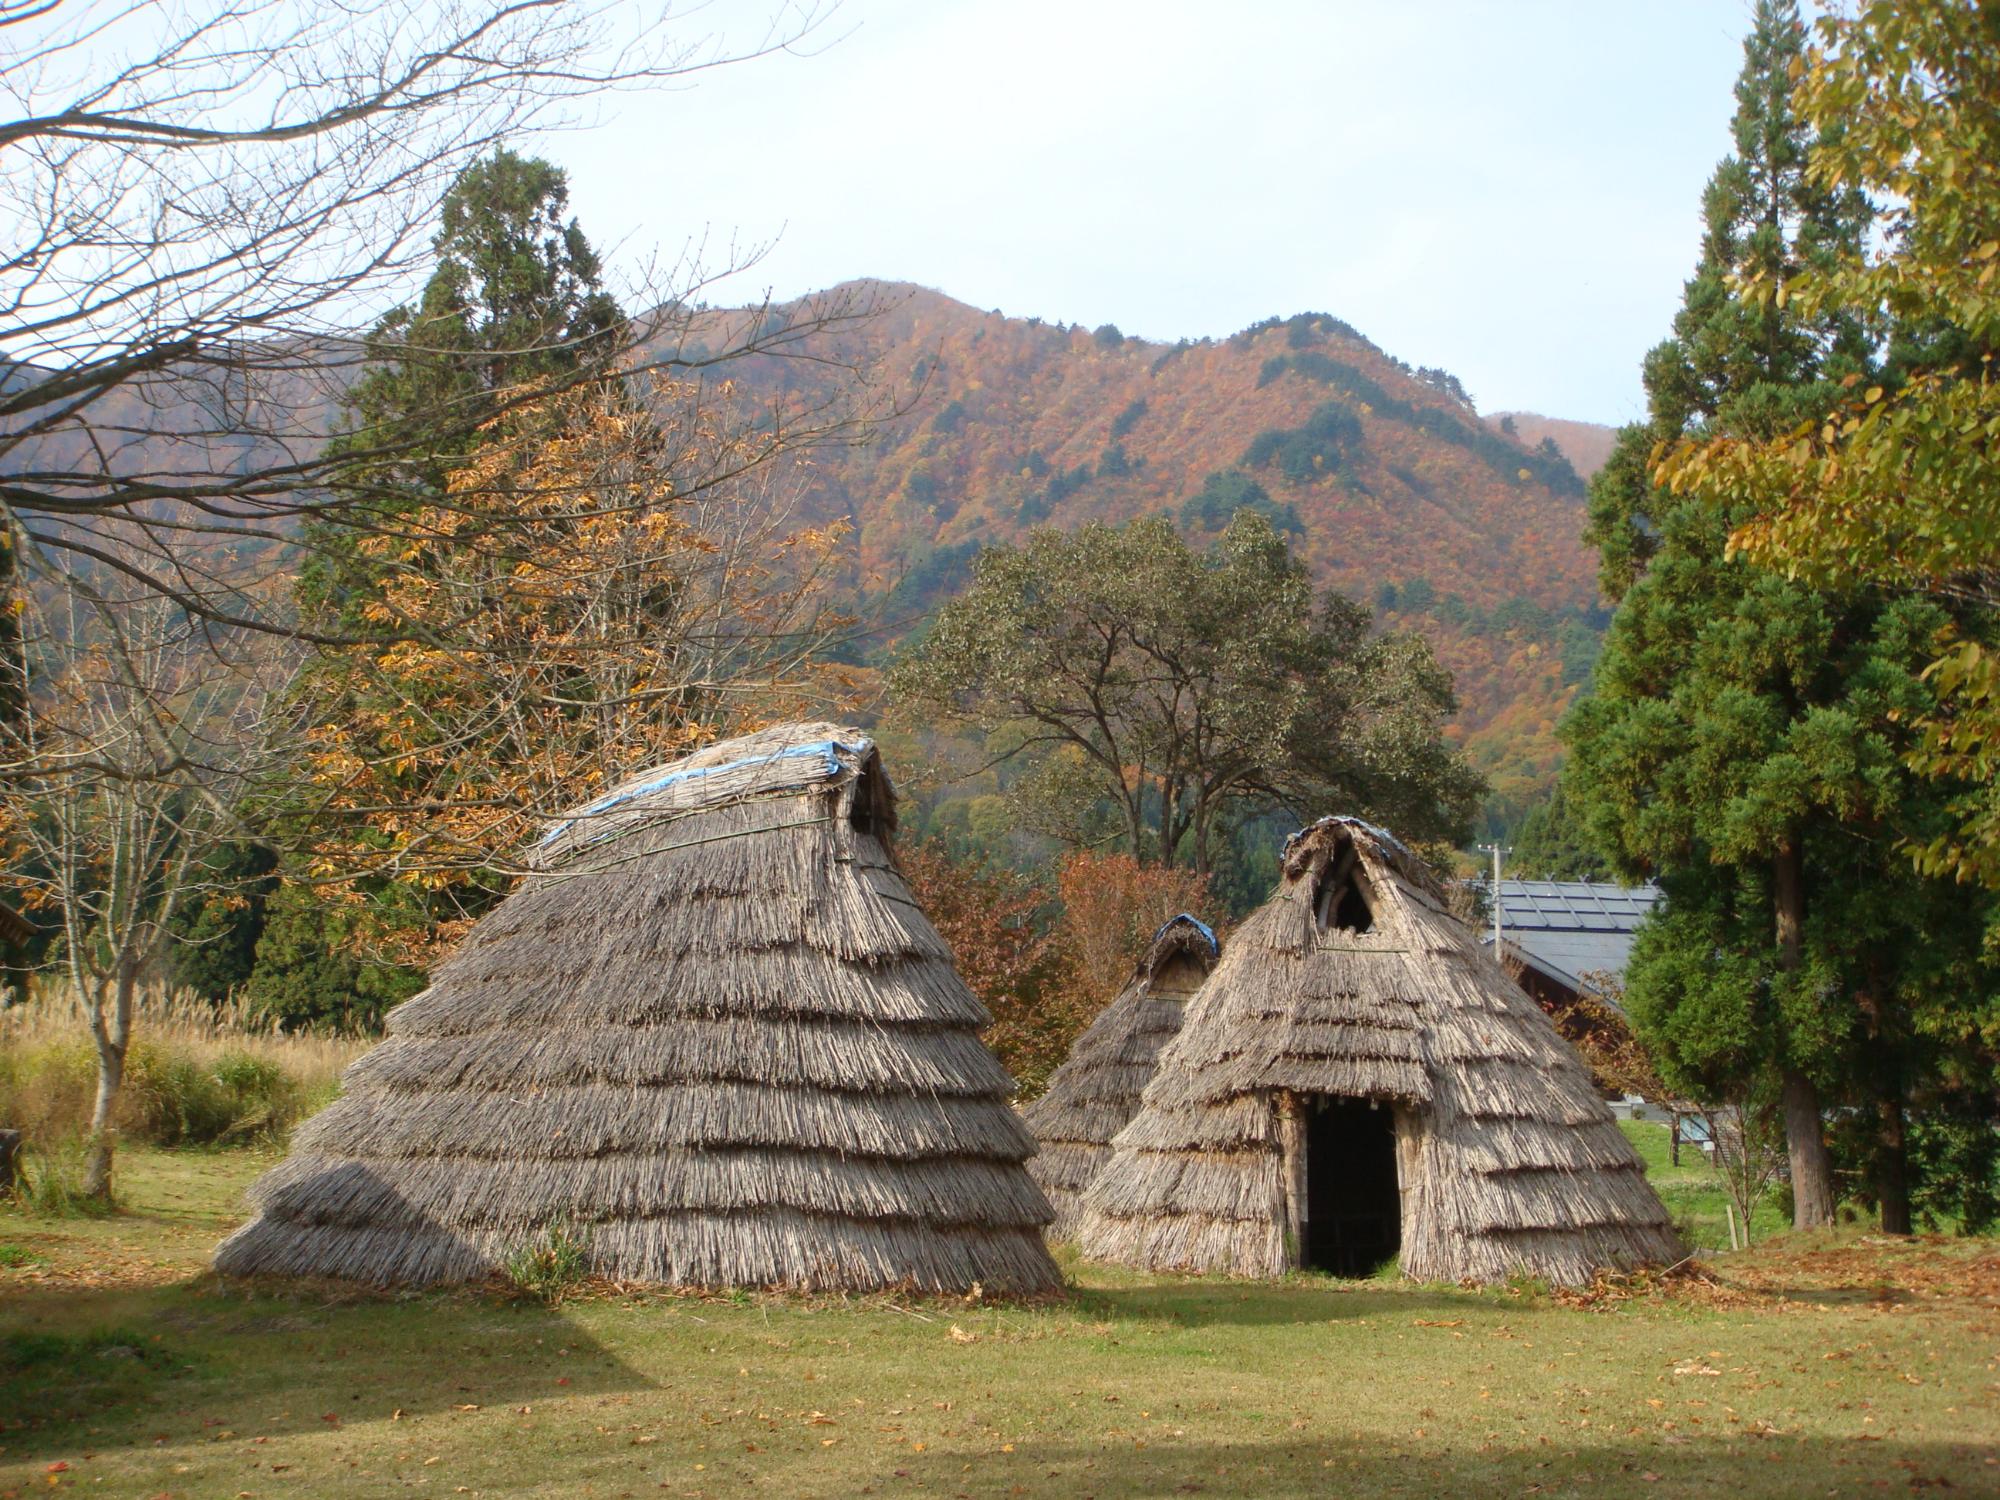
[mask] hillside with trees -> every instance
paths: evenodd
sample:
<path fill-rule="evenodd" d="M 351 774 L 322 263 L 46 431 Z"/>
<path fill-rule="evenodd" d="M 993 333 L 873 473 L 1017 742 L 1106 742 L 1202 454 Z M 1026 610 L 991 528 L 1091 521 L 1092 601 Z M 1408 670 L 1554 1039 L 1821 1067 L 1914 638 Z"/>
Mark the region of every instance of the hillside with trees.
<path fill-rule="evenodd" d="M 739 399 L 811 409 L 817 387 L 862 371 L 880 411 L 863 444 L 817 447 L 796 472 L 804 509 L 814 520 L 852 528 L 852 585 L 863 604 L 855 657 L 874 659 L 966 581 L 982 545 L 1017 542 L 1035 527 L 1074 528 L 1164 514 L 1198 547 L 1213 546 L 1237 509 L 1259 511 L 1307 563 L 1314 583 L 1371 604 L 1388 626 L 1424 631 L 1455 678 L 1461 709 L 1451 730 L 1509 815 L 1548 787 L 1558 760 L 1552 727 L 1586 680 L 1602 623 L 1592 559 L 1580 540 L 1585 486 L 1556 440 L 1525 441 L 1481 419 L 1459 381 L 1444 370 L 1410 368 L 1334 315 L 1315 313 L 1270 319 L 1223 340 L 1168 343 L 981 311 L 923 288 L 870 284 L 842 290 L 880 308 L 873 317 L 808 337 L 799 348 L 821 359 L 746 360 L 735 368 Z M 718 330 L 742 314 L 713 313 Z"/>

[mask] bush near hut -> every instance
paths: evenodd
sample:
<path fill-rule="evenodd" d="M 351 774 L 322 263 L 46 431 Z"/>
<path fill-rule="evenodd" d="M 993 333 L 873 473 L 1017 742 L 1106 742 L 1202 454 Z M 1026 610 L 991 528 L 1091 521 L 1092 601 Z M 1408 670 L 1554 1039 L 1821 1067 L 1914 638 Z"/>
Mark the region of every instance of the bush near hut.
<path fill-rule="evenodd" d="M 906 878 L 930 920 L 953 950 L 959 972 L 995 1018 L 982 1036 L 1017 1082 L 1021 1099 L 1036 1098 L 1079 1036 L 1123 987 L 1161 924 L 1183 910 L 1206 917 L 1212 904 L 1206 879 L 1191 870 L 1142 864 L 1128 854 L 1079 850 L 1066 855 L 1051 874 L 1040 877 L 955 857 L 937 840 L 903 846 L 897 856 Z"/>
<path fill-rule="evenodd" d="M 1163 923 L 1183 912 L 1208 920 L 1213 902 L 1206 878 L 1189 869 L 1142 864 L 1128 854 L 1085 850 L 1069 853 L 1058 868 L 1055 891 L 1062 907 L 1055 935 L 1069 982 L 1093 1017 L 1131 979 L 1134 967 Z"/>
<path fill-rule="evenodd" d="M 590 1276 L 589 1234 L 563 1220 L 548 1225 L 539 1237 L 508 1254 L 501 1265 L 505 1279 L 520 1296 L 554 1307 L 582 1287 Z"/>
<path fill-rule="evenodd" d="M 115 1125 L 122 1139 L 162 1146 L 245 1144 L 278 1137 L 335 1095 L 340 1070 L 367 1045 L 360 1039 L 316 1033 L 289 1035 L 239 1003 L 214 1006 L 188 996 L 153 993 L 142 996 Z M 51 1172 L 64 1143 L 80 1137 L 89 1120 L 96 1082 L 96 1056 L 67 998 L 55 994 L 0 1013 L 0 1117 L 44 1152 L 45 1172 Z"/>
<path fill-rule="evenodd" d="M 918 903 L 952 951 L 959 974 L 994 1018 L 982 1037 L 1025 1093 L 1037 1093 L 1088 1019 L 1066 977 L 1063 957 L 1052 936 L 1051 891 L 1018 871 L 956 860 L 936 841 L 905 845 L 898 852 L 898 863 Z"/>

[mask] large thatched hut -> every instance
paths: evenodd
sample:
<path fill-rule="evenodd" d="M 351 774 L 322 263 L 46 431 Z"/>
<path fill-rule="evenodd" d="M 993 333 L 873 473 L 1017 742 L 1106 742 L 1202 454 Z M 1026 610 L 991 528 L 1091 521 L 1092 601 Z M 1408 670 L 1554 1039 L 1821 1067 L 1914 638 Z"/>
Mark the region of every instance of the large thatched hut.
<path fill-rule="evenodd" d="M 215 1261 L 223 1272 L 309 1274 L 384 1284 L 421 1284 L 475 1277 L 557 1225 L 585 1244 L 594 1270 L 613 1279 L 674 1285 L 1039 1290 L 1060 1280 L 1041 1238 L 1051 1210 L 1023 1166 L 1035 1144 L 1008 1101 L 1013 1084 L 976 1035 L 988 1018 L 898 874 L 889 851 L 895 800 L 873 745 L 853 729 L 798 724 L 729 741 L 637 778 L 554 825 L 535 853 L 535 873 L 475 928 L 428 989 L 392 1014 L 388 1039 L 347 1070 L 342 1097 L 298 1132 L 292 1154 L 252 1190 L 257 1216 L 222 1244 Z"/>
<path fill-rule="evenodd" d="M 1272 1276 L 1300 1266 L 1360 1274 L 1399 1254 L 1403 1274 L 1421 1280 L 1497 1280 L 1519 1272 L 1574 1284 L 1605 1268 L 1673 1258 L 1679 1251 L 1665 1211 L 1579 1057 L 1445 906 L 1443 893 L 1421 862 L 1390 835 L 1354 819 L 1328 818 L 1294 836 L 1286 848 L 1278 892 L 1239 931 L 1160 1058 L 1137 1115 L 1115 1140 L 1113 1157 L 1088 1190 L 1079 1241 L 1085 1255 L 1149 1268 Z"/>
<path fill-rule="evenodd" d="M 1045 1092 L 1021 1112 L 1041 1146 L 1029 1169 L 1048 1196 L 1057 1216 L 1047 1232 L 1058 1239 L 1074 1236 L 1084 1191 L 1111 1156 L 1111 1141 L 1137 1111 L 1142 1090 L 1152 1076 L 1160 1048 L 1180 1031 L 1184 1009 L 1205 981 L 1220 954 L 1213 930 L 1191 915 L 1181 913 L 1159 928 L 1128 984 L 1075 1042 L 1065 1062 L 1050 1076 Z"/>

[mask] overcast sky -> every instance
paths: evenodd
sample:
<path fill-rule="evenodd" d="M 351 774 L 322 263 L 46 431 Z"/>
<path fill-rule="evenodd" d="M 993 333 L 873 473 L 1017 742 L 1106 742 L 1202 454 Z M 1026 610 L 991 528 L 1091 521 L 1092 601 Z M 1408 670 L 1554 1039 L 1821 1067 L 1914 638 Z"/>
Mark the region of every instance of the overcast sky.
<path fill-rule="evenodd" d="M 761 264 L 711 301 L 790 296 L 863 275 L 923 283 L 976 306 L 1162 339 L 1225 335 L 1262 317 L 1314 309 L 1344 317 L 1394 355 L 1459 374 L 1483 410 L 1524 409 L 1615 424 L 1641 414 L 1638 360 L 1665 332 L 1697 250 L 1701 187 L 1724 152 L 1750 0 L 1237 0 L 1230 4 L 1127 0 L 843 0 L 813 55 L 772 57 L 705 75 L 690 89 L 609 100 L 596 127 L 539 145 L 571 171 L 574 206 L 591 238 L 629 263 L 654 246 L 672 253 L 693 237 L 775 243 Z M 770 5 L 714 0 L 685 24 L 746 38 Z"/>

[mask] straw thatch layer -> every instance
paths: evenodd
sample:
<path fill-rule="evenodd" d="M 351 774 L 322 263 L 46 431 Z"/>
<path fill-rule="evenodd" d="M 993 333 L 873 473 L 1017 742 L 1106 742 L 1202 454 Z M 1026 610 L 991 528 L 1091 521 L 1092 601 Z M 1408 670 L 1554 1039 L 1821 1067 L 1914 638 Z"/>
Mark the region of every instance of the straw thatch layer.
<path fill-rule="evenodd" d="M 1068 1058 L 1051 1076 L 1044 1094 L 1021 1112 L 1042 1148 L 1029 1167 L 1056 1211 L 1049 1234 L 1066 1239 L 1074 1234 L 1084 1192 L 1110 1156 L 1110 1142 L 1134 1115 L 1163 1045 L 1179 1032 L 1184 1007 L 1207 977 L 1220 952 L 1212 930 L 1185 913 L 1166 922 L 1155 935 L 1129 983 L 1074 1044 Z"/>
<path fill-rule="evenodd" d="M 1008 1102 L 1013 1084 L 975 1034 L 988 1018 L 903 884 L 886 847 L 894 800 L 867 740 L 831 726 L 800 726 L 734 741 L 640 778 L 557 824 L 535 856 L 537 872 L 475 929 L 429 989 L 392 1014 L 389 1038 L 345 1074 L 342 1097 L 296 1133 L 293 1154 L 252 1189 L 258 1215 L 217 1250 L 218 1269 L 416 1285 L 478 1276 L 557 1225 L 586 1245 L 593 1271 L 618 1280 L 711 1286 L 1039 1290 L 1059 1281 L 1040 1238 L 1051 1209 L 1023 1166 L 1035 1143 Z"/>
<path fill-rule="evenodd" d="M 1243 927 L 1165 1048 L 1138 1111 L 1087 1192 L 1079 1233 L 1085 1255 L 1155 1269 L 1275 1276 L 1295 1266 L 1299 1251 L 1296 1160 L 1287 1157 L 1287 1125 L 1327 1098 L 1373 1099 L 1394 1108 L 1402 1202 L 1401 1269 L 1416 1280 L 1492 1280 L 1524 1272 L 1567 1285 L 1588 1280 L 1600 1269 L 1671 1259 L 1680 1252 L 1666 1214 L 1578 1056 L 1447 909 L 1429 872 L 1393 838 L 1358 821 L 1328 818 L 1291 841 L 1278 894 Z M 1360 905 L 1335 907 L 1351 889 Z"/>

